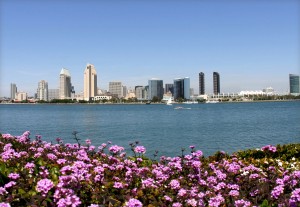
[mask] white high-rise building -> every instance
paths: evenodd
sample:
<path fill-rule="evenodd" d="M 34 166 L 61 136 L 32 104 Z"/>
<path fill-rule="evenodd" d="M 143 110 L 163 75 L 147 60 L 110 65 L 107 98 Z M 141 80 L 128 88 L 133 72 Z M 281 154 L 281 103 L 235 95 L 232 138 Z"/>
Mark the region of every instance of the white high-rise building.
<path fill-rule="evenodd" d="M 38 84 L 37 95 L 37 97 L 39 100 L 48 101 L 48 84 L 45 80 L 41 80 Z"/>
<path fill-rule="evenodd" d="M 62 99 L 70 99 L 71 97 L 72 88 L 71 81 L 71 76 L 68 70 L 64 68 L 63 67 L 60 73 L 60 79 L 59 98 Z"/>
<path fill-rule="evenodd" d="M 90 64 L 87 64 L 86 68 L 84 72 L 84 100 L 88 101 L 92 99 L 93 97 L 97 96 L 98 92 L 97 85 L 97 73 L 95 68 L 94 65 Z"/>
<path fill-rule="evenodd" d="M 110 94 L 117 96 L 119 98 L 123 97 L 123 93 L 122 84 L 123 83 L 116 81 L 112 82 L 109 82 L 109 90 Z"/>

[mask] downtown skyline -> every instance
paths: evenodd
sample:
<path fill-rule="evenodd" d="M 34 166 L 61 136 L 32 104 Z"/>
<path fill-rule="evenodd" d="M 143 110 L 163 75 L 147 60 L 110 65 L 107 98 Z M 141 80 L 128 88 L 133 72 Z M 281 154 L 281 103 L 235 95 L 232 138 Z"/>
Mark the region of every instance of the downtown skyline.
<path fill-rule="evenodd" d="M 108 82 L 118 80 L 131 89 L 138 85 L 146 85 L 151 78 L 163 79 L 165 83 L 172 83 L 174 78 L 187 76 L 191 78 L 191 86 L 198 94 L 198 74 L 202 71 L 205 75 L 205 93 L 213 93 L 213 83 L 212 74 L 215 70 L 221 74 L 221 92 L 237 92 L 243 90 L 259 90 L 270 86 L 279 92 L 287 92 L 289 88 L 288 74 L 299 74 L 300 63 L 299 58 L 299 24 L 299 2 L 291 0 L 283 2 L 249 2 L 230 1 L 225 4 L 219 1 L 211 2 L 206 1 L 200 2 L 191 1 L 187 3 L 178 1 L 172 3 L 168 1 L 156 2 L 147 1 L 143 2 L 131 1 L 122 2 L 96 1 L 77 1 L 71 4 L 64 1 L 58 3 L 30 1 L 24 2 L 16 0 L 11 1 L 1 0 L 1 7 L 1 45 L 0 96 L 10 96 L 10 83 L 16 83 L 19 89 L 33 95 L 36 91 L 36 86 L 39 81 L 46 80 L 51 88 L 59 88 L 59 80 L 56 74 L 62 67 L 69 68 L 76 93 L 83 91 L 83 83 L 82 72 L 89 61 L 97 67 L 98 87 L 102 89 L 108 89 Z M 88 11 L 90 15 L 86 15 L 84 11 Z"/>

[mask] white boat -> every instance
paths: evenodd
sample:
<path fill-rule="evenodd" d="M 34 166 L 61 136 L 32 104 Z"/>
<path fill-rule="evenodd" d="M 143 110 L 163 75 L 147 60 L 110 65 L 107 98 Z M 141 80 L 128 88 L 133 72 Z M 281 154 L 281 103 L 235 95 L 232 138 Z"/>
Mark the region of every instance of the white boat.
<path fill-rule="evenodd" d="M 181 103 L 185 104 L 198 104 L 198 102 L 196 101 L 186 101 Z"/>
<path fill-rule="evenodd" d="M 178 107 L 173 108 L 177 110 L 180 109 L 186 109 L 190 110 L 192 108 L 187 108 L 178 106 Z"/>
<path fill-rule="evenodd" d="M 170 99 L 169 98 L 166 104 L 167 105 L 172 105 L 172 100 Z"/>
<path fill-rule="evenodd" d="M 220 101 L 212 100 L 207 100 L 206 103 L 218 103 Z"/>

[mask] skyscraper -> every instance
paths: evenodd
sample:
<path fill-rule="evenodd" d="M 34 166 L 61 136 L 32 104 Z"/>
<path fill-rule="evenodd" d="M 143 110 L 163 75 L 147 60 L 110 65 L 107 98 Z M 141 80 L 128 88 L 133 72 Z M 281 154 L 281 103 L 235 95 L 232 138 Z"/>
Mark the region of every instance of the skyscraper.
<path fill-rule="evenodd" d="M 290 90 L 290 94 L 295 95 L 299 95 L 300 93 L 300 82 L 299 75 L 293 74 L 289 74 L 289 80 Z"/>
<path fill-rule="evenodd" d="M 17 99 L 16 98 L 17 88 L 15 83 L 11 83 L 11 92 L 10 90 L 11 94 L 11 100 Z"/>
<path fill-rule="evenodd" d="M 37 94 L 37 98 L 40 100 L 46 101 L 50 100 L 48 98 L 48 84 L 45 80 L 41 80 L 38 84 Z"/>
<path fill-rule="evenodd" d="M 190 78 L 189 77 L 185 77 L 184 80 L 184 99 L 189 100 L 190 98 Z"/>
<path fill-rule="evenodd" d="M 187 76 L 186 78 L 180 78 L 174 79 L 174 92 L 173 97 L 174 95 L 174 100 L 179 99 L 177 98 L 188 99 L 186 100 L 190 99 L 190 80 Z"/>
<path fill-rule="evenodd" d="M 163 97 L 163 80 L 156 79 L 152 78 L 154 79 L 148 80 L 149 90 L 148 96 L 148 100 L 152 100 L 154 96 L 155 97 L 158 97 L 156 98 L 162 99 Z"/>
<path fill-rule="evenodd" d="M 112 81 L 114 82 L 109 82 L 109 92 L 113 95 L 117 96 L 119 98 L 123 97 L 123 92 L 122 83 L 118 81 Z"/>
<path fill-rule="evenodd" d="M 68 70 L 64 68 L 63 67 L 60 73 L 60 83 L 59 94 L 60 99 L 70 99 L 71 97 L 72 88 L 71 81 L 71 76 Z"/>
<path fill-rule="evenodd" d="M 174 91 L 174 84 L 165 84 L 165 93 L 171 92 L 173 95 Z"/>
<path fill-rule="evenodd" d="M 220 76 L 218 72 L 213 72 L 213 89 L 214 95 L 216 95 L 220 94 Z"/>
<path fill-rule="evenodd" d="M 199 75 L 199 95 L 204 95 L 205 93 L 205 77 L 203 72 L 200 72 Z"/>
<path fill-rule="evenodd" d="M 95 67 L 91 64 L 87 64 L 86 68 L 84 72 L 84 100 L 88 101 L 92 98 L 96 96 L 97 96 L 97 75 Z"/>

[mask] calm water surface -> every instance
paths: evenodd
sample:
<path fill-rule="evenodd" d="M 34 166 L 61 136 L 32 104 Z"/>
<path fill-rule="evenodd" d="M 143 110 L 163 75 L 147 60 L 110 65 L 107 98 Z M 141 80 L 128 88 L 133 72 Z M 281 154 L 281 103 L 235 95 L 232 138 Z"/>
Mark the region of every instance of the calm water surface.
<path fill-rule="evenodd" d="M 159 150 L 159 155 L 175 156 L 181 154 L 181 148 L 188 149 L 190 145 L 195 145 L 197 149 L 201 149 L 207 157 L 220 149 L 230 153 L 239 150 L 259 147 L 269 144 L 300 143 L 300 101 L 293 102 L 275 102 L 241 103 L 200 104 L 178 105 L 169 106 L 165 105 L 70 105 L 64 104 L 60 105 L 38 104 L 33 105 L 5 104 L 0 105 L 0 133 L 9 133 L 13 135 L 20 135 L 25 131 L 30 130 L 32 139 L 38 133 L 47 141 L 55 141 L 56 137 L 61 137 L 65 143 L 74 143 L 72 132 L 77 130 L 82 142 L 86 139 L 91 139 L 94 145 L 99 145 L 108 141 L 129 148 L 129 142 L 138 141 L 147 148 L 147 155 L 151 157 L 155 150 Z M 174 110 L 178 106 L 182 106 L 191 109 Z"/>

